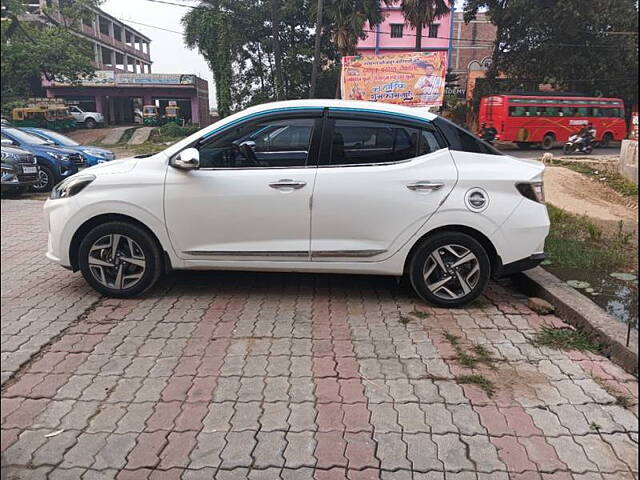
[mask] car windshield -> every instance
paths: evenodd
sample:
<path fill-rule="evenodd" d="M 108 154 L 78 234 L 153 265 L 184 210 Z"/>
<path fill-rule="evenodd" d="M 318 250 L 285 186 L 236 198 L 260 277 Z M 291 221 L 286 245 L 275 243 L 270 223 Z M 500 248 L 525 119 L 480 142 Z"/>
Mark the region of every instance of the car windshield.
<path fill-rule="evenodd" d="M 48 141 L 43 138 L 20 130 L 15 128 L 6 128 L 1 131 L 23 143 L 38 145 L 45 145 L 49 143 Z"/>
<path fill-rule="evenodd" d="M 65 146 L 79 146 L 79 143 L 66 136 L 56 132 L 48 130 L 43 130 L 45 131 L 29 132 L 33 134 L 46 139 L 51 139 L 60 145 Z"/>

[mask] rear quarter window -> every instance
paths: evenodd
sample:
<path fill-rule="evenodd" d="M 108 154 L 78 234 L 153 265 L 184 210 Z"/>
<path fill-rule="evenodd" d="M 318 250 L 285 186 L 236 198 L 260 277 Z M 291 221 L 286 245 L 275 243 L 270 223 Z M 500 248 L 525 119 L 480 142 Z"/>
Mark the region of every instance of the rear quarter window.
<path fill-rule="evenodd" d="M 478 138 L 470 132 L 441 117 L 438 117 L 432 122 L 441 132 L 446 139 L 450 149 L 457 151 L 463 151 L 473 153 L 496 155 L 504 155 L 499 150 Z"/>

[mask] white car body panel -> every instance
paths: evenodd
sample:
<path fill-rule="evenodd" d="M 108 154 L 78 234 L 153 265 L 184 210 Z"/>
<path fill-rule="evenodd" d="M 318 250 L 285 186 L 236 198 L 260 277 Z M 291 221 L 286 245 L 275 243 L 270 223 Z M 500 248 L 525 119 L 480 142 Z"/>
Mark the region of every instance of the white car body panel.
<path fill-rule="evenodd" d="M 380 261 L 390 257 L 398 251 L 400 247 L 420 229 L 446 198 L 457 182 L 457 170 L 448 149 L 442 149 L 409 161 L 384 165 L 319 168 L 313 196 L 313 206 L 311 216 L 311 248 L 313 260 L 319 262 L 340 259 L 348 261 L 348 256 L 332 255 L 331 252 L 380 252 L 375 255 L 361 257 L 362 261 Z M 442 183 L 442 187 L 436 190 L 412 191 L 407 186 L 418 182 Z M 321 256 L 314 253 L 323 252 Z"/>
<path fill-rule="evenodd" d="M 309 100 L 260 105 L 228 117 L 167 148 L 164 152 L 144 158 L 110 162 L 86 169 L 81 174 L 94 174 L 97 178 L 77 196 L 46 201 L 45 208 L 50 231 L 47 258 L 68 267 L 72 265 L 70 254 L 73 236 L 84 223 L 99 215 L 116 214 L 130 217 L 150 228 L 175 269 L 199 269 L 292 271 L 402 275 L 408 255 L 416 242 L 436 229 L 460 226 L 478 231 L 492 243 L 503 264 L 519 261 L 543 250 L 549 224 L 545 206 L 524 197 L 514 188 L 517 182 L 541 182 L 544 167 L 541 163 L 524 161 L 505 156 L 470 153 L 445 148 L 424 156 L 398 163 L 375 166 L 199 170 L 182 171 L 169 166 L 169 159 L 197 140 L 250 116 L 273 110 L 285 111 L 297 108 L 328 108 L 353 109 L 432 120 L 434 115 L 399 106 L 332 100 Z M 465 204 L 465 193 L 478 186 L 489 194 L 489 205 L 481 212 L 471 211 Z M 270 188 L 269 183 L 284 179 L 306 181 L 305 188 L 286 192 Z M 410 191 L 405 185 L 421 181 L 441 182 L 445 185 L 439 190 L 424 192 Z M 340 256 L 343 251 L 380 253 L 362 257 Z M 225 255 L 220 252 L 252 252 L 248 256 Z M 276 255 L 272 252 L 293 252 L 297 255 Z M 219 252 L 214 255 L 187 252 Z M 325 252 L 339 252 L 334 257 Z"/>

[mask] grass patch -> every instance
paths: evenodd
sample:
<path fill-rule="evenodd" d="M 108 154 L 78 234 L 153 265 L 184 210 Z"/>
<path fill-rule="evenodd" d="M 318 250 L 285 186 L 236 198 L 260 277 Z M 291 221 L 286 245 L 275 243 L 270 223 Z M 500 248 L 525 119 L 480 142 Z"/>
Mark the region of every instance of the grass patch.
<path fill-rule="evenodd" d="M 457 356 L 456 358 L 461 365 L 468 368 L 475 368 L 479 362 L 494 368 L 493 364 L 495 360 L 488 349 L 482 345 L 476 344 L 472 344 L 471 353 L 464 351 L 460 343 L 460 337 L 456 335 L 446 332 L 444 335 L 446 340 L 454 347 Z"/>
<path fill-rule="evenodd" d="M 125 144 L 130 140 L 134 133 L 137 128 L 130 128 L 126 129 L 118 142 L 118 144 Z"/>
<path fill-rule="evenodd" d="M 457 383 L 462 384 L 472 384 L 476 385 L 482 389 L 491 398 L 495 393 L 495 386 L 490 380 L 485 377 L 481 375 L 473 374 L 475 375 L 464 375 L 456 377 Z"/>
<path fill-rule="evenodd" d="M 631 405 L 631 399 L 629 396 L 623 395 L 617 395 L 613 398 L 615 398 L 615 404 L 623 407 L 624 408 L 629 408 Z"/>
<path fill-rule="evenodd" d="M 638 186 L 623 176 L 616 172 L 612 171 L 597 169 L 587 164 L 581 163 L 558 161 L 554 161 L 554 163 L 589 177 L 599 182 L 607 185 L 615 191 L 625 196 L 634 197 L 638 196 Z"/>
<path fill-rule="evenodd" d="M 550 232 L 545 243 L 545 250 L 554 266 L 576 268 L 588 270 L 601 270 L 610 272 L 630 264 L 630 255 L 632 234 L 624 232 L 619 224 L 618 232 L 606 236 L 600 227 L 585 217 L 574 215 L 552 205 L 547 205 L 551 224 Z"/>
<path fill-rule="evenodd" d="M 178 140 L 186 137 L 194 133 L 200 129 L 200 127 L 193 125 L 181 126 L 173 122 L 170 122 L 153 130 L 150 136 L 150 141 L 156 143 L 174 142 Z"/>
<path fill-rule="evenodd" d="M 409 313 L 412 315 L 416 317 L 416 318 L 423 319 L 427 318 L 431 315 L 429 313 L 418 310 L 416 310 L 415 308 Z"/>
<path fill-rule="evenodd" d="M 601 351 L 601 345 L 593 340 L 589 335 L 582 331 L 565 328 L 556 328 L 544 327 L 541 331 L 537 332 L 532 342 L 534 345 L 547 347 L 559 350 L 570 350 L 587 351 L 597 353 Z"/>
<path fill-rule="evenodd" d="M 446 339 L 451 345 L 455 347 L 455 346 L 459 345 L 459 343 L 460 337 L 455 335 L 448 332 L 447 331 L 444 335 Z"/>
<path fill-rule="evenodd" d="M 137 155 L 141 155 L 154 154 L 159 152 L 167 148 L 167 145 L 146 142 L 146 143 L 140 145 L 130 146 L 132 151 Z"/>

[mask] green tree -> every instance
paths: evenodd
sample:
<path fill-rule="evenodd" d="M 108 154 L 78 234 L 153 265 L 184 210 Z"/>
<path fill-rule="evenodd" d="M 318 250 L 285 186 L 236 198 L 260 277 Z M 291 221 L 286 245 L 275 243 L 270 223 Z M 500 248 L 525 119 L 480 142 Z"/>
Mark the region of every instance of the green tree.
<path fill-rule="evenodd" d="M 402 12 L 405 18 L 406 23 L 412 26 L 416 30 L 415 45 L 415 51 L 419 52 L 422 51 L 422 37 L 423 27 L 430 25 L 436 20 L 450 12 L 451 8 L 447 0 L 401 0 L 401 6 Z"/>
<path fill-rule="evenodd" d="M 489 71 L 489 83 L 493 86 L 503 83 L 507 86 L 550 84 L 560 89 L 594 95 L 622 97 L 629 104 L 638 103 L 638 3 L 634 0 L 593 0 L 586 2 L 579 0 L 538 0 L 534 2 L 526 0 L 465 0 L 465 20 L 472 20 L 480 9 L 486 9 L 487 14 L 497 28 L 497 38 L 493 55 L 493 64 Z M 499 71 L 509 78 L 510 82 L 498 82 L 494 79 Z"/>
<path fill-rule="evenodd" d="M 73 31 L 80 17 L 85 14 L 88 8 L 97 5 L 86 0 L 80 0 L 80 5 L 69 9 L 63 3 L 54 18 L 50 16 L 49 25 L 44 25 L 38 22 L 23 21 L 21 16 L 24 12 L 24 4 L 15 0 L 2 0 L 1 70 L 2 92 L 2 104 L 21 98 L 42 94 L 41 81 L 43 77 L 49 80 L 76 82 L 82 77 L 91 77 L 95 71 L 93 49 L 89 42 L 78 37 Z"/>
<path fill-rule="evenodd" d="M 216 88 L 216 96 L 218 112 L 221 117 L 229 115 L 232 109 L 231 91 L 233 79 L 232 62 L 233 58 L 232 53 L 233 46 L 237 46 L 237 39 L 233 32 L 234 17 L 229 8 L 233 3 L 225 0 L 206 0 L 190 11 L 182 18 L 182 22 L 185 27 L 184 40 L 188 48 L 197 48 L 209 65 L 212 71 Z"/>

